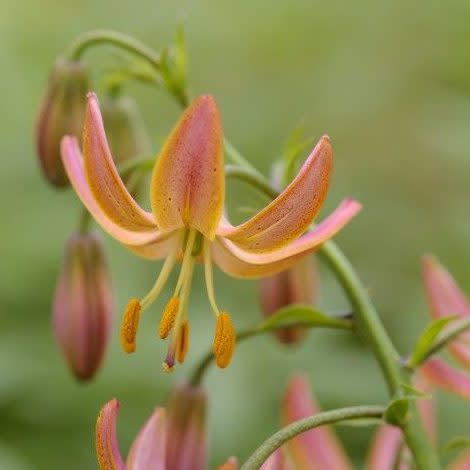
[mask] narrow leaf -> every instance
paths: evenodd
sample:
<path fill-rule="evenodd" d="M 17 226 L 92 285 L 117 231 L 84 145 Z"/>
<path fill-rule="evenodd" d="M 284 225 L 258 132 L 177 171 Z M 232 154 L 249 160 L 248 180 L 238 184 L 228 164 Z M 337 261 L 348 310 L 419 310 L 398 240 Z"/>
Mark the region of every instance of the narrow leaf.
<path fill-rule="evenodd" d="M 285 307 L 279 310 L 273 315 L 259 326 L 259 330 L 274 330 L 294 326 L 300 326 L 321 327 L 343 329 L 351 329 L 352 325 L 351 321 L 340 318 L 336 318 L 330 317 L 308 306 L 300 305 L 296 304 Z"/>
<path fill-rule="evenodd" d="M 408 359 L 407 364 L 410 368 L 414 368 L 423 362 L 428 356 L 429 351 L 431 351 L 436 339 L 447 325 L 458 317 L 454 315 L 454 316 L 441 317 L 430 323 L 421 334 L 411 354 Z"/>

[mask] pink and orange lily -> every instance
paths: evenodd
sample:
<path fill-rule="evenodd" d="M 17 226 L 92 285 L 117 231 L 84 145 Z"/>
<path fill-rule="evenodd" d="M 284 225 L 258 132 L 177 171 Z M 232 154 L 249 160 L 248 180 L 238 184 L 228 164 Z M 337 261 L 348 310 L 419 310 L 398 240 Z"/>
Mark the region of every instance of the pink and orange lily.
<path fill-rule="evenodd" d="M 432 317 L 437 318 L 454 315 L 464 318 L 470 318 L 470 303 L 450 273 L 431 256 L 423 257 L 422 267 L 424 283 L 430 311 Z M 443 359 L 433 357 L 427 361 L 419 368 L 429 382 L 458 395 L 465 399 L 470 400 L 470 374 L 463 370 L 452 366 Z M 470 332 L 465 332 L 449 344 L 448 349 L 452 356 L 466 369 L 470 369 Z"/>
<path fill-rule="evenodd" d="M 316 250 L 350 221 L 360 211 L 361 205 L 352 199 L 345 199 L 332 214 L 310 231 L 309 227 L 320 210 L 327 193 L 332 165 L 332 148 L 328 137 L 322 137 L 291 184 L 273 201 L 252 218 L 238 226 L 231 225 L 223 213 L 225 186 L 223 159 L 223 138 L 219 113 L 215 100 L 210 96 L 200 96 L 185 111 L 168 138 L 156 160 L 151 178 L 150 197 L 151 212 L 144 210 L 131 196 L 118 173 L 107 142 L 97 98 L 94 93 L 88 93 L 83 136 L 83 157 L 76 138 L 66 135 L 62 141 L 62 157 L 67 174 L 80 199 L 104 230 L 135 253 L 148 259 L 167 258 L 154 285 L 144 298 L 131 300 L 126 310 L 121 331 L 121 342 L 127 353 L 135 350 L 136 332 L 141 312 L 152 304 L 163 289 L 176 262 L 181 261 L 181 270 L 174 292 L 163 314 L 159 332 L 161 338 L 172 335 L 164 366 L 169 371 L 175 363 L 184 361 L 189 344 L 188 301 L 195 263 L 201 259 L 204 264 L 208 298 L 216 319 L 214 351 L 219 367 L 228 366 L 233 351 L 235 335 L 230 316 L 219 309 L 213 289 L 212 268 L 213 263 L 232 276 L 250 278 L 267 276 L 289 268 L 306 255 Z"/>

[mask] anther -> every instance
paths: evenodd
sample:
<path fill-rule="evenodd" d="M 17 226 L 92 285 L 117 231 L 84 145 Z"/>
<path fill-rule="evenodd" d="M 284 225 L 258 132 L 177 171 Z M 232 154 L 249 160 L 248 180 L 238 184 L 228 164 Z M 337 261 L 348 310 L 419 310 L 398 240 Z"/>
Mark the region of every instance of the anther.
<path fill-rule="evenodd" d="M 186 357 L 189 347 L 190 333 L 189 324 L 186 320 L 180 327 L 178 333 L 176 349 L 176 359 L 179 363 L 183 363 Z"/>
<path fill-rule="evenodd" d="M 217 367 L 224 368 L 228 366 L 231 360 L 235 348 L 236 338 L 236 333 L 232 322 L 230 316 L 227 312 L 220 312 L 217 317 L 217 321 L 216 326 L 213 345 L 213 351 L 215 356 Z"/>
<path fill-rule="evenodd" d="M 139 299 L 134 298 L 129 301 L 126 307 L 121 325 L 120 334 L 121 344 L 125 352 L 130 353 L 134 352 L 136 348 L 136 335 L 141 313 L 141 303 Z"/>
<path fill-rule="evenodd" d="M 164 309 L 159 326 L 159 337 L 162 339 L 166 339 L 171 331 L 174 325 L 176 316 L 178 312 L 180 302 L 178 297 L 172 297 L 167 304 Z"/>

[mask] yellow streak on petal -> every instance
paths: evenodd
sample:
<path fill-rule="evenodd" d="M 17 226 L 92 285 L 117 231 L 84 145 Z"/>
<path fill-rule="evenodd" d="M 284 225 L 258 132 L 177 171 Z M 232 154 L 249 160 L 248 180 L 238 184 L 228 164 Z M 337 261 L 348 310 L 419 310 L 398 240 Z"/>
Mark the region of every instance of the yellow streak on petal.
<path fill-rule="evenodd" d="M 172 297 L 167 304 L 164 309 L 159 326 L 159 337 L 162 339 L 166 339 L 168 336 L 174 325 L 176 316 L 178 312 L 180 301 L 178 297 Z"/>
<path fill-rule="evenodd" d="M 218 316 L 216 326 L 213 345 L 213 351 L 215 356 L 217 367 L 224 368 L 228 366 L 231 360 L 235 348 L 236 340 L 236 332 L 230 316 L 227 312 L 221 312 Z"/>
<path fill-rule="evenodd" d="M 154 169 L 151 182 L 151 205 L 154 216 L 160 228 L 165 231 L 176 229 L 184 226 L 194 228 L 210 239 L 214 238 L 216 228 L 222 215 L 225 187 L 223 167 L 223 143 L 220 116 L 214 99 L 210 96 L 201 96 L 185 111 L 165 143 Z"/>
<path fill-rule="evenodd" d="M 141 308 L 141 303 L 139 299 L 134 298 L 129 301 L 126 307 L 121 325 L 120 334 L 121 344 L 125 352 L 130 353 L 134 352 L 136 348 L 136 335 L 140 318 Z"/>

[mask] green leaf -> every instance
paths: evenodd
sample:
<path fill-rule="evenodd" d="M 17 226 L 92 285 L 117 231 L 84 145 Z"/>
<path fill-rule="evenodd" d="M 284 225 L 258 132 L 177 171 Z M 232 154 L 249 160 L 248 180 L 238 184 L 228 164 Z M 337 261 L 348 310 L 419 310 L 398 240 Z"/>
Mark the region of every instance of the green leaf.
<path fill-rule="evenodd" d="M 384 413 L 384 420 L 388 423 L 395 426 L 400 426 L 407 422 L 408 417 L 409 407 L 409 401 L 413 398 L 406 397 L 403 397 L 392 400 L 387 407 Z"/>
<path fill-rule="evenodd" d="M 464 450 L 470 447 L 470 437 L 466 436 L 455 436 L 448 441 L 442 448 L 441 453 L 444 454 L 451 452 L 457 451 L 459 452 Z"/>
<path fill-rule="evenodd" d="M 320 327 L 344 329 L 352 329 L 352 322 L 341 318 L 335 318 L 327 316 L 320 312 L 308 306 L 296 304 L 283 308 L 279 310 L 265 321 L 258 327 L 261 330 L 274 330 L 294 326 Z"/>
<path fill-rule="evenodd" d="M 407 367 L 414 368 L 423 362 L 427 357 L 433 346 L 436 339 L 447 325 L 458 317 L 454 315 L 440 318 L 434 321 L 427 326 L 418 339 L 414 349 L 407 361 Z"/>

